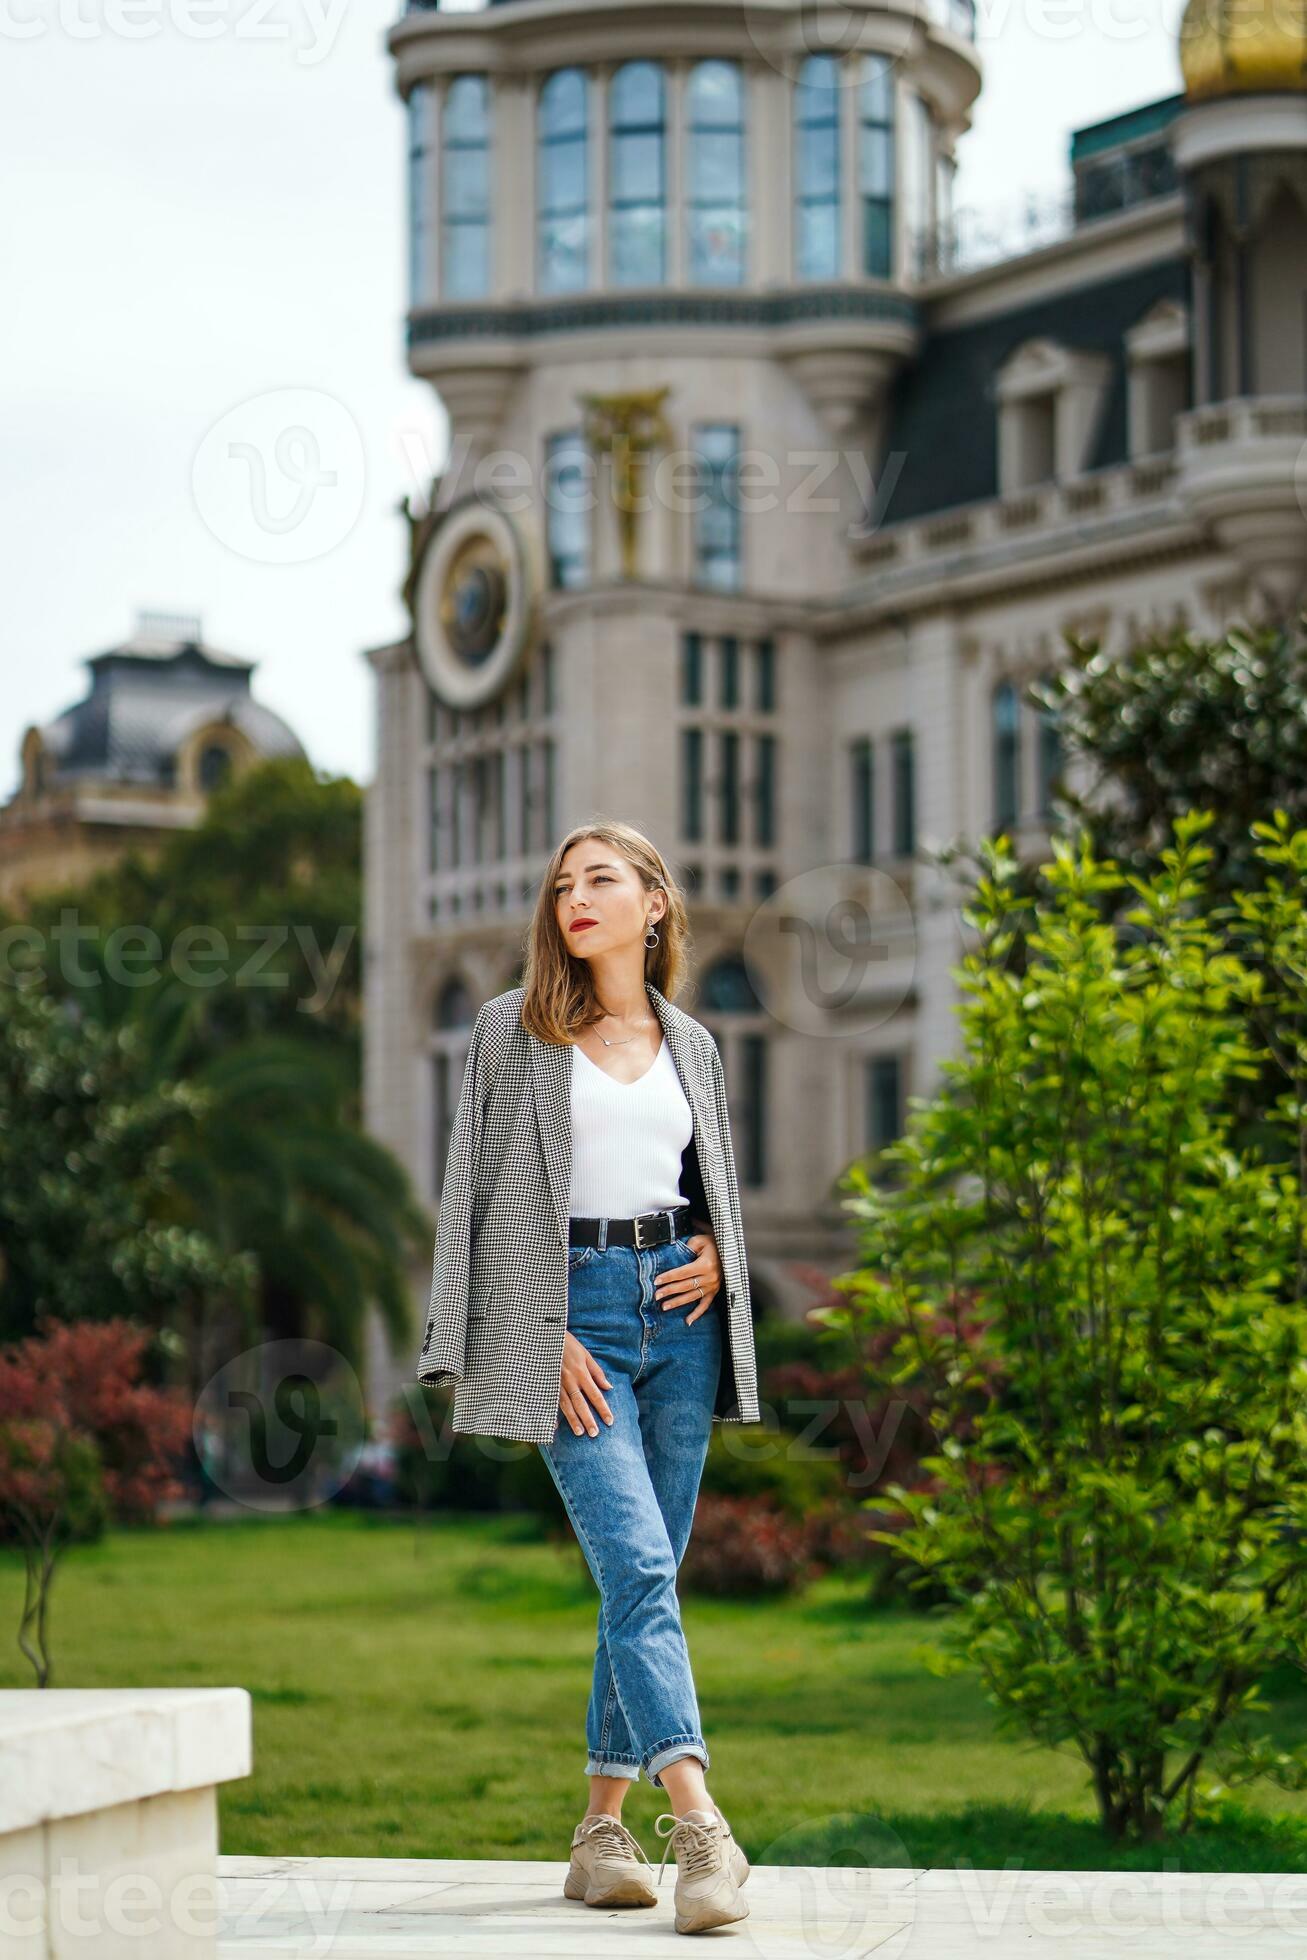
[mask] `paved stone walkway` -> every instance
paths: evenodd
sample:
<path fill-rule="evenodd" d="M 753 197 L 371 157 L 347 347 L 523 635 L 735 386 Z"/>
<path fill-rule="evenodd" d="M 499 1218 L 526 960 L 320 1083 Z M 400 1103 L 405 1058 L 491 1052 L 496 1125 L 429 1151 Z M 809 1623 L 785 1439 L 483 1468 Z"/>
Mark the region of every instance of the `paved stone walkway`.
<path fill-rule="evenodd" d="M 751 1914 L 738 1924 L 695 1936 L 675 1934 L 672 1922 L 675 1863 L 669 1855 L 657 1906 L 598 1909 L 562 1897 L 566 1861 L 219 1857 L 224 1906 L 219 1960 L 426 1960 L 437 1954 L 456 1960 L 552 1960 L 552 1956 L 655 1959 L 725 1943 L 756 1960 L 972 1960 L 1228 1960 L 1303 1960 L 1307 1953 L 1307 1874 L 1122 1874 L 755 1866 L 745 1886 Z"/>

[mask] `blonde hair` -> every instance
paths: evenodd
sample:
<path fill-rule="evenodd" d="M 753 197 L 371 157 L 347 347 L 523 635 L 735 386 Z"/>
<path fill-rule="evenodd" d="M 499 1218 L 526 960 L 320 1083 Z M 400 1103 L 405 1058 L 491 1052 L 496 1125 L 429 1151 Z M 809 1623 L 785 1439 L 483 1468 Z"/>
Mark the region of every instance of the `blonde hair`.
<path fill-rule="evenodd" d="M 542 1040 L 565 1044 L 602 1015 L 588 962 L 573 957 L 558 924 L 553 890 L 566 854 L 578 842 L 592 837 L 609 845 L 634 867 L 646 891 L 664 889 L 667 901 L 663 916 L 655 922 L 660 943 L 645 949 L 645 977 L 670 1001 L 684 982 L 690 936 L 685 899 L 662 854 L 647 836 L 625 821 L 601 818 L 575 826 L 555 845 L 541 881 L 527 934 L 523 973 L 522 1025 Z"/>

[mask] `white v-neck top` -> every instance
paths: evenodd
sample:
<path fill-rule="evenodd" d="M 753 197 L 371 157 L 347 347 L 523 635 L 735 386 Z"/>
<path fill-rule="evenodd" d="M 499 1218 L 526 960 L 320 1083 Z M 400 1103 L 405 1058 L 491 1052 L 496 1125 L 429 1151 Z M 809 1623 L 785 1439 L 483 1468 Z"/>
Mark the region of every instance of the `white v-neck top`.
<path fill-rule="evenodd" d="M 619 1083 L 573 1043 L 571 1073 L 571 1176 L 569 1213 L 576 1217 L 626 1217 L 687 1202 L 680 1188 L 683 1152 L 693 1134 L 692 1113 L 664 1033 L 654 1063 L 633 1083 Z"/>

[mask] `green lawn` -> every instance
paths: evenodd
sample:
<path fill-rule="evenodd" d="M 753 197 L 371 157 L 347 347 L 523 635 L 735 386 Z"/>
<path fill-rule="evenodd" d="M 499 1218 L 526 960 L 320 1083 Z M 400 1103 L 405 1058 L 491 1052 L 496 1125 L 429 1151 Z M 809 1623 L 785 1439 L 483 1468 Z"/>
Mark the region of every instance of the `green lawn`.
<path fill-rule="evenodd" d="M 325 1509 L 300 1516 L 122 1532 L 66 1556 L 52 1595 L 56 1686 L 242 1684 L 254 1697 L 254 1775 L 221 1793 L 222 1850 L 229 1853 L 562 1858 L 585 1801 L 584 1723 L 598 1598 L 576 1548 L 542 1542 L 528 1519 L 438 1517 L 421 1524 Z M 831 1577 L 791 1603 L 682 1600 L 712 1764 L 709 1784 L 754 1861 L 1005 1865 L 1092 1869 L 1119 1863 L 1100 1836 L 1079 1761 L 997 1736 L 994 1715 L 971 1677 L 936 1680 L 917 1657 L 933 1626 L 917 1614 L 865 1610 L 855 1582 Z M 1307 1870 L 1307 1798 L 1267 1788 L 1249 1792 L 1219 1831 L 1207 1830 L 1130 1861 L 1133 1868 Z M 0 1554 L 0 1686 L 32 1685 L 14 1638 L 21 1595 L 21 1564 Z M 1307 1683 L 1276 1683 L 1274 1726 L 1285 1741 L 1307 1735 Z M 661 1848 L 650 1827 L 667 1800 L 641 1778 L 625 1812 L 656 1863 Z"/>

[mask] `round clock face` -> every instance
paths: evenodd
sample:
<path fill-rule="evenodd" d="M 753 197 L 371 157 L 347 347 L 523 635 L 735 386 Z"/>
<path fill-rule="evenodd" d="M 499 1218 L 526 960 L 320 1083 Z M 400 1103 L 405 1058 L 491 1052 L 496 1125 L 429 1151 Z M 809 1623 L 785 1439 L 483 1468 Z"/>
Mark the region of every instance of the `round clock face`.
<path fill-rule="evenodd" d="M 440 698 L 453 707 L 471 707 L 492 698 L 504 688 L 516 668 L 528 640 L 532 610 L 531 579 L 522 536 L 506 513 L 474 497 L 452 506 L 426 546 L 414 591 L 413 618 L 417 654 L 428 682 Z"/>

